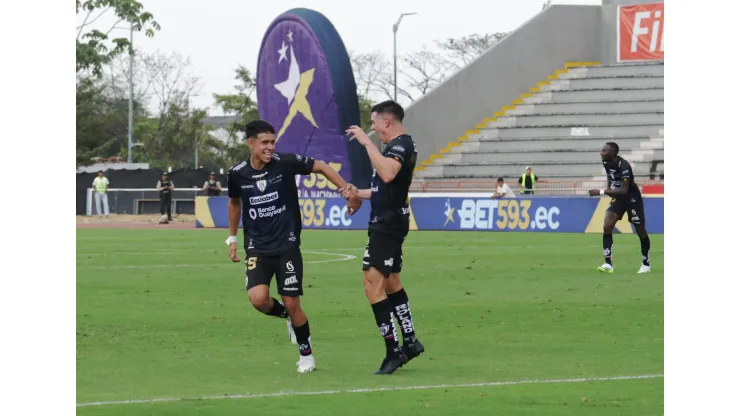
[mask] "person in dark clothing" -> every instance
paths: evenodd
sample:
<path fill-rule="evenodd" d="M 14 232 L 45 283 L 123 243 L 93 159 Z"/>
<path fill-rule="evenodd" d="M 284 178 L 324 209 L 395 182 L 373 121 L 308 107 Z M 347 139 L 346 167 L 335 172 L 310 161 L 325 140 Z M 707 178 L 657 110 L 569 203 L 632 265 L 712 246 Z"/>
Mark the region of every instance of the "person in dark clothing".
<path fill-rule="evenodd" d="M 164 216 L 166 210 L 168 221 L 172 221 L 172 215 L 171 211 L 172 201 L 172 192 L 174 189 L 174 184 L 169 178 L 167 173 L 166 172 L 162 174 L 161 180 L 157 184 L 157 189 L 160 194 L 160 214 Z"/>
<path fill-rule="evenodd" d="M 208 180 L 204 183 L 203 190 L 207 192 L 207 196 L 219 196 L 221 193 L 221 186 L 220 182 L 216 180 L 216 176 L 215 172 L 211 172 Z"/>

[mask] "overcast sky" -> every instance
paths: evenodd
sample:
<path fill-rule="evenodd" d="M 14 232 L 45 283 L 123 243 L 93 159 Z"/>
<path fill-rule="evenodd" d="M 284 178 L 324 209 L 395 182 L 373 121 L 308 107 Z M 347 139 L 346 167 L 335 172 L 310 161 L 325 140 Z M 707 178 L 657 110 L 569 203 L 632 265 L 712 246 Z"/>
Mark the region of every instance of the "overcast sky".
<path fill-rule="evenodd" d="M 203 85 L 194 101 L 195 105 L 210 108 L 211 115 L 221 115 L 220 111 L 213 107 L 212 93 L 230 93 L 235 83 L 234 70 L 240 63 L 255 72 L 260 43 L 270 22 L 281 13 L 296 7 L 310 8 L 322 13 L 334 24 L 348 50 L 360 52 L 380 51 L 392 58 L 393 44 L 392 26 L 400 13 L 417 12 L 416 16 L 405 17 L 398 32 L 398 54 L 416 51 L 438 39 L 455 38 L 475 33 L 487 33 L 512 31 L 541 10 L 544 0 L 459 0 L 436 3 L 447 7 L 429 7 L 434 3 L 427 0 L 397 0 L 389 2 L 372 2 L 362 3 L 333 0 L 244 1 L 240 0 L 141 0 L 162 27 L 152 39 L 136 33 L 134 40 L 136 46 L 146 52 L 177 52 L 191 59 L 191 70 L 201 81 Z M 111 14 L 103 16 L 95 22 L 95 27 L 106 31 L 112 24 L 115 17 Z M 555 0 L 552 4 L 601 4 L 601 0 Z M 116 36 L 128 36 L 126 30 L 118 30 Z M 78 16 L 78 26 L 84 17 Z"/>

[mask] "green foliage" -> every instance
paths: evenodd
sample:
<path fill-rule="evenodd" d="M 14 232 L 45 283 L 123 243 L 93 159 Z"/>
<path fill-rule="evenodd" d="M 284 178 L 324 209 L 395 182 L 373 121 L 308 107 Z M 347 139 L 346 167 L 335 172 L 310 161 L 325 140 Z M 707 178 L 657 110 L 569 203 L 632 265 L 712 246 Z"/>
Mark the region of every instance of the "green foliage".
<path fill-rule="evenodd" d="M 245 123 L 254 120 L 259 119 L 258 107 L 256 101 L 251 97 L 256 88 L 256 80 L 248 69 L 240 65 L 235 71 L 235 78 L 238 82 L 235 86 L 236 92 L 231 94 L 214 94 L 215 104 L 220 107 L 224 114 L 233 115 L 239 118 L 228 126 L 229 134 L 226 145 L 225 157 L 227 164 L 231 165 L 241 160 L 248 159 L 250 155 L 249 148 L 244 140 L 240 141 L 237 133 L 243 132 Z"/>
<path fill-rule="evenodd" d="M 82 70 L 90 70 L 92 74 L 98 77 L 102 76 L 102 68 L 110 62 L 112 58 L 121 53 L 130 49 L 131 45 L 128 36 L 110 37 L 111 32 L 115 29 L 123 27 L 138 32 L 144 32 L 147 37 L 151 37 L 160 29 L 160 25 L 155 21 L 153 15 L 143 9 L 142 3 L 134 0 L 90 0 L 84 1 L 76 0 L 76 12 L 79 16 L 81 12 L 85 17 L 81 25 L 77 27 L 76 52 L 76 66 L 78 75 Z M 118 19 L 106 32 L 89 28 L 95 21 L 110 10 L 114 11 Z M 116 26 L 123 22 L 126 26 Z"/>
<path fill-rule="evenodd" d="M 371 122 L 371 107 L 375 104 L 373 101 L 366 97 L 358 95 L 360 114 L 360 121 L 362 129 L 366 132 L 370 130 Z"/>

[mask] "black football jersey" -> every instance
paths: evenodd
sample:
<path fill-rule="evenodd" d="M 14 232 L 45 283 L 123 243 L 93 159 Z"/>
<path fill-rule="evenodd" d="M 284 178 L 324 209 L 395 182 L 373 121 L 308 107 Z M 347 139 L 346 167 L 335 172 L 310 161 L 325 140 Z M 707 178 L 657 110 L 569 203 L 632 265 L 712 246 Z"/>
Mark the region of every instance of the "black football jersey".
<path fill-rule="evenodd" d="M 228 197 L 242 199 L 242 223 L 245 234 L 244 241 L 245 250 L 249 253 L 268 254 L 278 254 L 300 245 L 300 236 L 302 225 L 295 175 L 307 175 L 311 173 L 314 165 L 314 159 L 291 153 L 273 153 L 272 160 L 261 170 L 255 170 L 247 159 L 231 168 L 228 175 Z"/>
<path fill-rule="evenodd" d="M 634 175 L 630 164 L 626 160 L 619 156 L 617 156 L 617 162 L 613 165 L 609 165 L 606 161 L 602 161 L 610 184 L 612 189 L 618 189 L 624 186 L 624 181 L 628 179 L 627 186 L 629 187 L 627 196 L 637 197 L 637 196 L 641 197 L 641 193 L 637 185 L 634 180 Z"/>
<path fill-rule="evenodd" d="M 408 193 L 416 163 L 417 155 L 416 146 L 410 135 L 403 134 L 390 141 L 382 153 L 385 157 L 393 159 L 401 163 L 401 169 L 393 180 L 388 183 L 383 182 L 374 169 L 371 184 L 371 210 L 369 222 L 369 230 L 373 230 L 390 235 L 404 237 L 409 233 L 409 218 Z"/>

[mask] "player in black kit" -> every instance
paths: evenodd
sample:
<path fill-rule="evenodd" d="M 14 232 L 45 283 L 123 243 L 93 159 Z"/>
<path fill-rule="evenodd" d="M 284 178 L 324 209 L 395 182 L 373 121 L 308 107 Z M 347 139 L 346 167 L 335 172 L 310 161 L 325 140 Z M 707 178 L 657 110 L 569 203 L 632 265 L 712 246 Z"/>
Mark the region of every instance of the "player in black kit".
<path fill-rule="evenodd" d="M 244 229 L 246 257 L 246 288 L 250 301 L 255 308 L 264 314 L 286 319 L 291 340 L 299 346 L 298 372 L 304 373 L 315 370 L 315 363 L 310 342 L 310 333 L 308 320 L 300 304 L 300 297 L 303 293 L 303 266 L 300 248 L 301 219 L 295 175 L 322 174 L 341 190 L 347 186 L 342 177 L 326 163 L 296 154 L 275 152 L 275 130 L 267 121 L 257 120 L 246 123 L 246 135 L 251 154 L 250 159 L 237 164 L 228 171 L 228 208 L 230 236 L 227 240 L 231 261 L 240 262 L 236 254 L 238 226 L 241 217 Z M 278 291 L 284 303 L 270 297 L 269 288 L 273 275 L 276 276 Z"/>
<path fill-rule="evenodd" d="M 365 293 L 372 307 L 378 328 L 385 341 L 386 356 L 376 374 L 391 374 L 410 360 L 424 352 L 424 347 L 416 337 L 407 294 L 400 281 L 400 274 L 402 266 L 402 245 L 409 230 L 409 218 L 408 193 L 417 159 L 416 145 L 410 136 L 406 134 L 403 125 L 404 109 L 394 101 L 385 101 L 374 106 L 371 110 L 372 129 L 377 133 L 387 148 L 381 153 L 359 126 L 351 126 L 346 133 L 356 139 L 366 148 L 374 170 L 370 188 L 359 190 L 351 184 L 341 193 L 346 199 L 355 194 L 363 199 L 371 199 L 371 210 L 368 231 L 368 242 L 363 258 L 363 265 Z M 394 314 L 403 332 L 403 348 L 399 346 Z"/>
<path fill-rule="evenodd" d="M 597 269 L 606 273 L 613 273 L 614 269 L 612 262 L 612 249 L 613 243 L 612 232 L 617 222 L 627 213 L 629 222 L 633 224 L 640 239 L 642 255 L 642 264 L 637 273 L 649 273 L 651 268 L 650 263 L 650 240 L 646 230 L 643 199 L 639 187 L 635 184 L 633 172 L 629 163 L 618 155 L 619 147 L 616 143 L 607 142 L 601 152 L 601 157 L 608 179 L 608 189 L 602 190 L 593 189 L 588 192 L 590 196 L 608 195 L 613 198 L 605 214 L 604 225 L 603 244 L 605 263 Z"/>

